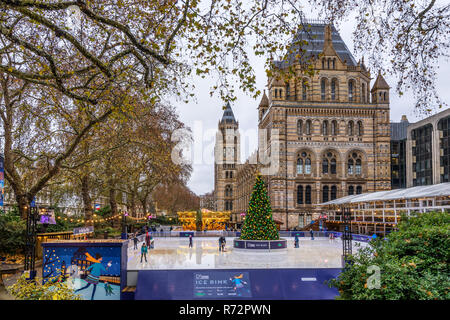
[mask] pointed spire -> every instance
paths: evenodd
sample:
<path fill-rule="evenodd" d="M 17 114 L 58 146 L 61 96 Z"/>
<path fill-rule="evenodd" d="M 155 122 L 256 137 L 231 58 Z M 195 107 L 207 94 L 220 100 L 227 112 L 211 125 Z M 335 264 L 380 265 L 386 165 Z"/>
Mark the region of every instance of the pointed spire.
<path fill-rule="evenodd" d="M 387 83 L 384 78 L 381 74 L 381 72 L 379 69 L 378 75 L 374 84 L 371 90 L 371 92 L 372 92 L 379 89 L 390 89 L 389 85 Z"/>
<path fill-rule="evenodd" d="M 236 122 L 234 115 L 229 102 L 227 102 L 226 107 L 225 105 L 223 116 L 221 122 L 228 122 L 226 123 Z"/>
<path fill-rule="evenodd" d="M 331 24 L 327 24 L 326 26 L 325 24 L 324 41 L 324 45 L 323 52 L 325 56 L 330 56 L 337 55 L 335 50 L 333 46 L 332 39 L 332 29 Z"/>
<path fill-rule="evenodd" d="M 265 92 L 265 90 L 264 90 L 262 99 L 261 100 L 259 106 L 259 108 L 264 107 L 268 107 L 269 105 L 269 101 L 267 96 Z"/>

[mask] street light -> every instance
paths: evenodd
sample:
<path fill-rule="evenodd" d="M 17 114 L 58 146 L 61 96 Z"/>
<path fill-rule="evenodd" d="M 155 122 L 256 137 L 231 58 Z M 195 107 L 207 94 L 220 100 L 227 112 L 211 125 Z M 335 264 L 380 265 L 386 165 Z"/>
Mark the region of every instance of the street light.
<path fill-rule="evenodd" d="M 350 225 L 351 221 L 351 213 L 352 211 L 348 208 L 343 208 L 343 215 L 342 213 L 344 228 L 342 235 L 343 251 L 342 260 L 342 264 L 345 268 L 348 262 L 348 258 L 352 253 L 352 238 Z"/>
<path fill-rule="evenodd" d="M 25 252 L 24 271 L 27 275 L 27 280 L 34 280 L 36 276 L 35 264 L 36 254 L 36 225 L 38 216 L 37 207 L 32 207 L 24 206 L 24 209 L 27 210 L 26 239 Z"/>

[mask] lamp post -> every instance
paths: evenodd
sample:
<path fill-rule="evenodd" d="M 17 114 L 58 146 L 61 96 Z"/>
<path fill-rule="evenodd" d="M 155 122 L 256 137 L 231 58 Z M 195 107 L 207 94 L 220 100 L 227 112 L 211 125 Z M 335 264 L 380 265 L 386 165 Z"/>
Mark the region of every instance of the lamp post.
<path fill-rule="evenodd" d="M 343 250 L 342 261 L 342 266 L 345 267 L 348 262 L 348 256 L 352 254 L 352 238 L 350 226 L 351 220 L 351 209 L 349 208 L 343 208 L 342 216 L 343 220 L 344 227 L 342 235 Z"/>

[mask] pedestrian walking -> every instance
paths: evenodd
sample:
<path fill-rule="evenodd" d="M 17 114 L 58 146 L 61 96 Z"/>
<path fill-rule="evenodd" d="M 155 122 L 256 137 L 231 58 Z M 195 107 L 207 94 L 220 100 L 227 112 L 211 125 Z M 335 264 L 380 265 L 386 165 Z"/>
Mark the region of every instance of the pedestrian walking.
<path fill-rule="evenodd" d="M 189 248 L 192 248 L 193 246 L 193 242 L 192 235 L 189 235 Z"/>
<path fill-rule="evenodd" d="M 141 248 L 141 261 L 140 261 L 142 264 L 142 260 L 143 256 L 145 258 L 145 262 L 147 262 L 147 256 L 148 248 L 146 243 L 144 241 Z"/>
<path fill-rule="evenodd" d="M 310 229 L 310 232 L 311 240 L 314 240 L 314 234 L 312 229 Z"/>
<path fill-rule="evenodd" d="M 294 245 L 295 243 L 295 248 L 299 248 L 299 241 L 298 234 L 295 234 Z"/>
<path fill-rule="evenodd" d="M 134 250 L 137 250 L 138 249 L 137 245 L 138 243 L 138 239 L 136 234 L 135 232 L 133 240 L 134 242 Z"/>

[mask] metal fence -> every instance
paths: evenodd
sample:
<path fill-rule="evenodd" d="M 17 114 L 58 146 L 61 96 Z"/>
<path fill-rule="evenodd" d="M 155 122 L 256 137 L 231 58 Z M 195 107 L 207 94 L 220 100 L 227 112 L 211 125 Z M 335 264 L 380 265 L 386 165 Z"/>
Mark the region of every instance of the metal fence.
<path fill-rule="evenodd" d="M 155 238 L 158 237 L 166 238 L 171 237 L 175 238 L 184 237 L 189 237 L 190 234 L 194 237 L 217 237 L 221 236 L 228 237 L 240 237 L 241 233 L 238 231 L 161 231 L 149 232 L 151 236 Z M 311 231 L 279 231 L 280 237 L 295 237 L 296 235 L 301 238 L 311 238 Z M 342 236 L 342 232 L 329 231 L 313 231 L 313 238 L 328 238 L 332 233 L 336 239 Z M 353 241 L 360 241 L 367 242 L 371 240 L 371 237 L 366 235 L 352 234 Z M 140 243 L 145 240 L 145 233 L 137 236 Z M 133 245 L 133 240 L 131 237 L 129 245 Z"/>

